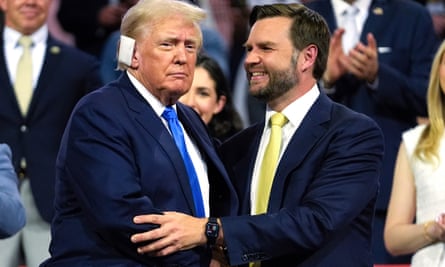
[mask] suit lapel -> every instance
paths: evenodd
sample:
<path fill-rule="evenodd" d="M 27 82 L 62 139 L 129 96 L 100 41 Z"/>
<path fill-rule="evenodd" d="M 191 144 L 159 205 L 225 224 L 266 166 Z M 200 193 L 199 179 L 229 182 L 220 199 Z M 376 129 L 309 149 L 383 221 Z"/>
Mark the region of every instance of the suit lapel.
<path fill-rule="evenodd" d="M 287 147 L 281 159 L 274 178 L 273 186 L 271 191 L 268 210 L 272 211 L 276 211 L 280 209 L 282 200 L 284 195 L 286 180 L 291 178 L 290 174 L 296 170 L 304 161 L 304 160 L 315 147 L 319 139 L 327 130 L 324 124 L 330 120 L 330 112 L 332 104 L 329 100 L 327 96 L 322 93 L 306 115 L 301 124 L 294 134 Z M 306 178 L 308 177 L 291 177 L 294 179 Z"/>
<path fill-rule="evenodd" d="M 130 82 L 127 75 L 125 74 L 119 78 L 118 82 L 124 96 L 127 100 L 129 107 L 134 113 L 135 118 L 141 126 L 162 148 L 167 156 L 170 160 L 170 163 L 175 170 L 184 195 L 190 210 L 192 210 L 194 215 L 197 215 L 194 206 L 193 197 L 184 163 L 180 153 L 171 135 L 161 120 L 150 106 L 137 91 L 135 87 Z M 166 166 L 167 169 L 172 167 Z"/>
<path fill-rule="evenodd" d="M 207 166 L 208 179 L 211 184 L 210 185 L 210 192 L 220 191 L 228 190 L 229 194 L 226 196 L 236 196 L 236 193 L 231 183 L 229 176 L 219 156 L 216 151 L 214 144 L 207 130 L 207 127 L 197 114 L 190 108 L 178 102 L 176 105 L 178 114 L 178 117 L 187 133 L 197 146 Z M 230 212 L 238 208 L 236 199 L 231 198 L 225 200 L 225 205 L 230 206 Z M 214 172 L 209 172 L 211 167 L 216 168 L 217 175 L 214 175 Z M 219 186 L 224 188 L 219 188 L 216 190 L 212 190 L 212 186 Z M 210 206 L 212 203 L 212 196 L 209 196 Z M 215 211 L 212 209 L 211 214 Z M 213 174 L 213 177 L 209 176 Z"/>
<path fill-rule="evenodd" d="M 0 47 L 0 93 L 2 100 L 1 99 L 2 107 L 0 109 L 5 110 L 11 116 L 22 116 L 19 108 L 13 85 L 11 82 L 12 78 L 9 75 L 6 65 L 6 59 L 4 53 L 4 49 L 3 45 L 4 41 L 2 40 Z M 16 115 L 10 114 L 10 110 L 15 110 Z"/>
<path fill-rule="evenodd" d="M 264 127 L 264 123 L 256 125 L 257 129 L 257 134 L 253 138 L 252 145 L 248 147 L 248 152 L 245 154 L 251 156 L 242 158 L 239 163 L 235 170 L 235 173 L 245 173 L 246 177 L 240 176 L 239 182 L 248 183 L 239 188 L 245 188 L 247 189 L 242 196 L 244 198 L 241 203 L 244 203 L 245 207 L 242 207 L 244 212 L 246 208 L 250 214 L 250 212 L 252 210 L 251 203 L 251 194 L 252 190 L 258 190 L 255 188 L 251 188 L 252 184 L 253 173 L 258 152 L 260 142 Z M 250 142 L 252 140 L 246 140 L 246 142 Z M 247 168 L 244 166 L 248 166 Z"/>
<path fill-rule="evenodd" d="M 205 124 L 199 119 L 198 115 L 193 113 L 190 109 L 187 108 L 182 104 L 178 102 L 177 104 L 178 116 L 185 129 L 187 133 L 198 146 L 200 150 L 204 155 L 206 159 L 212 161 L 212 162 L 221 174 L 223 174 L 224 178 L 228 181 L 225 169 L 222 164 L 214 148 L 214 144 L 210 138 Z"/>
<path fill-rule="evenodd" d="M 34 90 L 32 98 L 29 107 L 28 113 L 32 116 L 35 112 L 37 105 L 44 105 L 48 103 L 42 103 L 39 100 L 44 92 L 50 85 L 55 77 L 54 74 L 59 72 L 61 70 L 58 70 L 62 57 L 63 51 L 60 45 L 56 42 L 50 37 L 48 37 L 47 46 L 41 71 L 38 81 Z M 55 88 L 61 90 L 64 88 Z"/>
<path fill-rule="evenodd" d="M 392 18 L 395 15 L 385 6 L 389 5 L 388 0 L 374 0 L 371 4 L 369 11 L 368 16 L 365 22 L 360 38 L 361 42 L 367 43 L 366 36 L 368 32 L 373 32 L 375 37 L 380 35 L 380 31 L 383 31 L 387 28 L 384 26 L 388 24 L 388 20 Z M 332 5 L 331 0 L 318 0 L 320 1 L 309 2 L 307 6 L 317 11 L 326 21 L 328 25 L 332 34 L 338 27 Z"/>
<path fill-rule="evenodd" d="M 210 149 L 213 145 L 210 139 L 207 138 L 208 134 L 204 124 L 200 121 L 198 115 L 194 114 L 189 110 L 182 104 L 178 102 L 176 105 L 179 119 L 188 135 L 197 143 L 201 151 L 204 151 L 208 155 L 212 157 L 217 157 L 213 149 Z"/>
<path fill-rule="evenodd" d="M 242 131 L 241 135 L 236 139 L 236 143 L 229 143 L 232 141 L 229 141 L 227 146 L 223 145 L 224 149 L 229 146 L 230 150 L 224 151 L 225 160 L 227 165 L 235 176 L 231 177 L 233 184 L 238 191 L 237 193 L 240 203 L 240 211 L 243 213 L 250 213 L 251 207 L 251 191 L 256 189 L 251 189 L 251 187 L 253 172 L 261 138 L 264 126 L 264 121 L 254 125 Z"/>
<path fill-rule="evenodd" d="M 394 17 L 393 9 L 387 8 L 387 0 L 375 0 L 371 2 L 371 6 L 361 34 L 361 42 L 367 43 L 366 36 L 368 33 L 372 32 L 375 38 L 377 38 L 377 42 L 379 41 L 378 36 L 384 35 L 387 29 L 386 25 L 388 25 L 390 20 Z"/>

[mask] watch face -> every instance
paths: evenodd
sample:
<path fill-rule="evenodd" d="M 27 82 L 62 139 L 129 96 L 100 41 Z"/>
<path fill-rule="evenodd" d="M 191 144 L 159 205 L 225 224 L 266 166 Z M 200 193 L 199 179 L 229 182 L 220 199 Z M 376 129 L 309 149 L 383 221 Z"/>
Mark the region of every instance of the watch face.
<path fill-rule="evenodd" d="M 218 237 L 219 233 L 219 224 L 217 223 L 217 219 L 213 217 L 210 217 L 206 225 L 205 233 L 207 238 L 207 241 L 208 245 L 215 245 L 217 237 Z"/>
<path fill-rule="evenodd" d="M 207 228 L 206 230 L 207 236 L 213 237 L 217 237 L 219 229 L 219 225 L 217 224 L 209 223 L 207 224 Z"/>

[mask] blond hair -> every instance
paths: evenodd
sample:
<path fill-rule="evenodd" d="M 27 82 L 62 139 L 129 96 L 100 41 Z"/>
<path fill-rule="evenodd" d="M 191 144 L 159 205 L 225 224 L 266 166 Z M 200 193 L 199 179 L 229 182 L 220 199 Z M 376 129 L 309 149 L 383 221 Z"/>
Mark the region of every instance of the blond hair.
<path fill-rule="evenodd" d="M 438 49 L 434 58 L 431 70 L 429 84 L 427 93 L 428 115 L 429 123 L 425 128 L 414 151 L 414 155 L 421 160 L 428 163 L 437 164 L 440 162 L 439 148 L 441 139 L 442 139 L 444 133 L 445 113 L 445 95 L 442 87 L 440 83 L 440 70 L 445 51 L 445 40 Z"/>
<path fill-rule="evenodd" d="M 198 48 L 201 48 L 202 44 L 202 33 L 198 23 L 206 17 L 206 12 L 202 9 L 186 2 L 174 0 L 140 0 L 128 10 L 122 19 L 120 30 L 120 34 L 137 40 L 143 38 L 156 24 L 164 19 L 175 15 L 179 15 L 194 24 L 198 31 L 199 39 Z M 129 66 L 119 61 L 118 69 L 124 70 L 128 68 Z"/>

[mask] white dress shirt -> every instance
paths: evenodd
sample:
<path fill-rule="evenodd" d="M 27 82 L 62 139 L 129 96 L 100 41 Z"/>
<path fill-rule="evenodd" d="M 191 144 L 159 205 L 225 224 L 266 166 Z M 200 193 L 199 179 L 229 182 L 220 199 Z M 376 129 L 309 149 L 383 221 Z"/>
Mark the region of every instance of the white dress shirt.
<path fill-rule="evenodd" d="M 320 94 L 317 84 L 315 84 L 309 91 L 286 107 L 281 113 L 286 116 L 289 121 L 282 127 L 282 142 L 277 169 L 280 163 L 280 160 L 290 141 L 296 130 L 297 130 L 305 116 Z M 269 141 L 271 129 L 269 122 L 271 116 L 277 112 L 275 112 L 267 107 L 265 118 L 265 124 L 258 151 L 253 172 L 251 188 L 251 213 L 254 214 L 256 202 L 256 193 L 259 179 L 260 169 L 266 147 Z"/>

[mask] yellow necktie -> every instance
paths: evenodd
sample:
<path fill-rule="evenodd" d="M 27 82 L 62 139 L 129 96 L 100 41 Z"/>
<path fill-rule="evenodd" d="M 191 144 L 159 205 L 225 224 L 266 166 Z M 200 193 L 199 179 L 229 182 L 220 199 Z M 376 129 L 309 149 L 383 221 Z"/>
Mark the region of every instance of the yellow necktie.
<path fill-rule="evenodd" d="M 279 157 L 282 138 L 282 128 L 289 120 L 281 113 L 276 113 L 270 118 L 271 130 L 270 139 L 265 151 L 260 169 L 260 174 L 258 182 L 257 192 L 256 199 L 257 199 L 256 204 L 255 214 L 266 213 L 271 189 Z"/>
<path fill-rule="evenodd" d="M 22 46 L 23 50 L 22 56 L 20 58 L 18 63 L 17 68 L 15 83 L 15 91 L 19 106 L 21 111 L 23 115 L 26 115 L 31 98 L 33 93 L 32 72 L 32 60 L 31 49 L 32 41 L 31 37 L 27 36 L 21 36 L 18 42 Z"/>
<path fill-rule="evenodd" d="M 262 163 L 260 169 L 260 174 L 258 182 L 256 198 L 256 205 L 255 214 L 265 213 L 267 210 L 271 188 L 279 158 L 281 146 L 282 138 L 282 128 L 289 120 L 281 113 L 276 113 L 270 117 L 271 130 L 269 142 L 264 153 Z M 261 267 L 261 262 L 251 262 L 248 267 Z"/>

